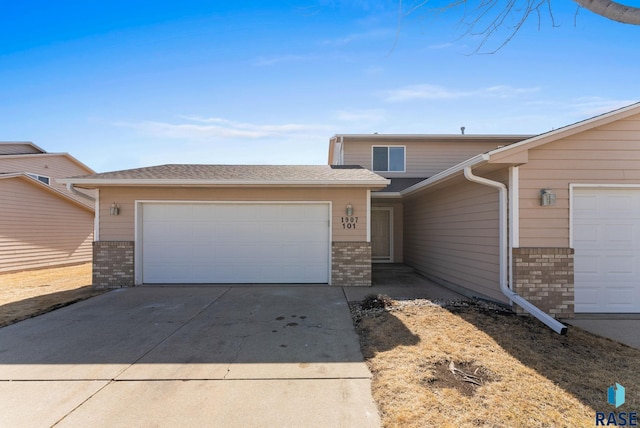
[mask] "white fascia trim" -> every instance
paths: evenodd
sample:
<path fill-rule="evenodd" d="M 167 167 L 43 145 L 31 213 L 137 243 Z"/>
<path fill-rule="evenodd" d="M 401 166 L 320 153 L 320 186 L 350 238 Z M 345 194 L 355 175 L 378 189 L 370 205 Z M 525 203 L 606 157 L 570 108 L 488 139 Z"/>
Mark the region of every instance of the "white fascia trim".
<path fill-rule="evenodd" d="M 455 175 L 464 172 L 465 168 L 470 167 L 475 167 L 489 160 L 488 154 L 481 154 L 473 157 L 427 179 L 399 192 L 401 196 L 406 196 L 434 185 L 443 180 L 450 178 Z"/>
<path fill-rule="evenodd" d="M 78 185 L 76 186 L 89 185 L 118 186 L 134 186 L 138 185 L 145 186 L 149 185 L 162 186 L 217 186 L 222 187 L 259 186 L 282 187 L 286 186 L 323 187 L 329 186 L 338 187 L 355 187 L 388 186 L 391 181 L 387 179 L 381 180 L 327 180 L 319 181 L 313 180 L 285 181 L 268 181 L 254 180 L 250 181 L 244 180 L 240 181 L 232 180 L 176 180 L 154 179 L 74 179 L 59 179 L 58 183 Z"/>
<path fill-rule="evenodd" d="M 519 248 L 520 245 L 519 240 L 520 238 L 519 233 L 520 229 L 519 220 L 519 167 L 515 166 L 509 168 L 509 212 L 510 220 L 509 224 L 510 228 L 510 242 L 512 248 Z"/>
<path fill-rule="evenodd" d="M 569 247 L 574 249 L 574 189 L 583 189 L 587 188 L 594 189 L 640 189 L 640 184 L 624 183 L 626 184 L 604 183 L 569 183 Z"/>

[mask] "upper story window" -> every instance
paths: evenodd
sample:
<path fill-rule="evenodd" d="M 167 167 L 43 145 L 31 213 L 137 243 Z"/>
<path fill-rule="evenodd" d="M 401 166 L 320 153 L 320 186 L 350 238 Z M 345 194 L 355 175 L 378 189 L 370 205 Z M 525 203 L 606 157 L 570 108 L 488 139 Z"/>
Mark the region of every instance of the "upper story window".
<path fill-rule="evenodd" d="M 405 146 L 373 146 L 372 159 L 373 171 L 382 172 L 405 172 Z"/>
<path fill-rule="evenodd" d="M 25 173 L 29 176 L 45 184 L 49 185 L 50 183 L 50 177 L 40 175 L 31 173 Z"/>

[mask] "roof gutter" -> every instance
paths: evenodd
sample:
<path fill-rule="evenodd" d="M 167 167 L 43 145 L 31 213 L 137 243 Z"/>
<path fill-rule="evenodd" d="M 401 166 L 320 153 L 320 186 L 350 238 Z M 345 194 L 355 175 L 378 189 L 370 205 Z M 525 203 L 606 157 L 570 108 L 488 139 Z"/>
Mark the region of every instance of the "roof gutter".
<path fill-rule="evenodd" d="M 510 288 L 508 275 L 509 267 L 512 261 L 508 254 L 507 249 L 511 247 L 508 244 L 508 200 L 507 187 L 502 183 L 494 181 L 474 175 L 472 171 L 472 166 L 466 166 L 464 169 L 464 175 L 467 180 L 480 184 L 496 188 L 499 192 L 499 247 L 500 269 L 500 291 L 511 300 L 559 334 L 565 335 L 567 332 L 567 327 L 516 293 Z"/>
<path fill-rule="evenodd" d="M 96 200 L 95 198 L 83 193 L 79 191 L 74 187 L 73 183 L 68 183 L 67 182 L 66 187 L 69 192 L 73 194 L 92 201 L 95 202 Z"/>

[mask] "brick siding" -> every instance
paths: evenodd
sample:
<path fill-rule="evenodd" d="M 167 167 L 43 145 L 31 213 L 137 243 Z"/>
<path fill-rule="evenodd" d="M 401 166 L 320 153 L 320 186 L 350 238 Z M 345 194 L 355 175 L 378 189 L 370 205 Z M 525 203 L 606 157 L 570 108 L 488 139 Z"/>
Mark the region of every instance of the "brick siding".
<path fill-rule="evenodd" d="M 513 248 L 513 273 L 514 279 L 513 283 L 514 291 L 547 313 L 557 318 L 572 318 L 574 314 L 574 250 L 570 248 Z M 521 309 L 517 307 L 517 312 L 522 313 Z"/>
<path fill-rule="evenodd" d="M 93 243 L 93 287 L 101 289 L 110 289 L 134 286 L 134 241 L 99 241 Z"/>
<path fill-rule="evenodd" d="M 337 286 L 371 286 L 371 247 L 370 243 L 364 242 L 332 242 L 332 285 Z"/>

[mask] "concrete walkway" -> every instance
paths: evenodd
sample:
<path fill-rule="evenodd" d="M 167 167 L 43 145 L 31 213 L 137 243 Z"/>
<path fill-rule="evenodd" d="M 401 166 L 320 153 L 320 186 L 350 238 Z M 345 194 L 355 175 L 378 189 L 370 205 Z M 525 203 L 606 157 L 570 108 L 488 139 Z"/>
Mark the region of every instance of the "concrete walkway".
<path fill-rule="evenodd" d="M 0 329 L 0 426 L 41 427 L 223 426 L 228 427 L 294 426 L 315 427 L 378 427 L 380 420 L 370 392 L 371 376 L 363 360 L 343 289 L 324 286 L 214 286 L 200 287 L 174 286 L 170 287 L 142 287 L 115 291 Z"/>

